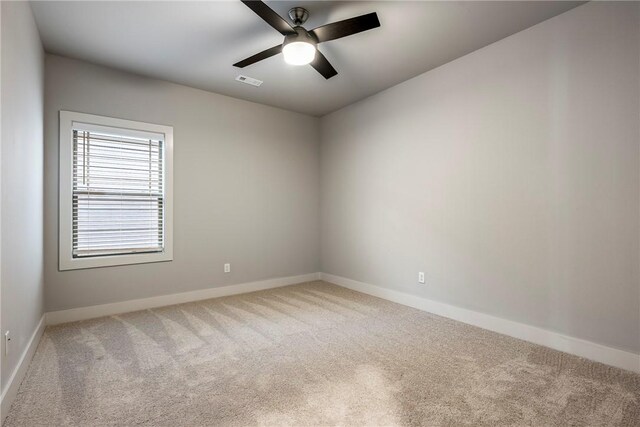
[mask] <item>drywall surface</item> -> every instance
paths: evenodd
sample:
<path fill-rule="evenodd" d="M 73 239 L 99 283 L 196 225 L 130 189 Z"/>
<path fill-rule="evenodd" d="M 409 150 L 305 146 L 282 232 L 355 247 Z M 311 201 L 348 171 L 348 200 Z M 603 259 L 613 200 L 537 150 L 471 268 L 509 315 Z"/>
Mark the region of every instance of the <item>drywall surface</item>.
<path fill-rule="evenodd" d="M 592 2 L 574 9 L 321 119 L 321 231 L 323 272 L 405 292 L 540 327 L 628 351 L 640 352 L 640 126 L 640 3 Z M 417 284 L 419 271 L 426 272 L 426 285 Z"/>
<path fill-rule="evenodd" d="M 147 78 L 57 56 L 46 55 L 45 125 L 45 262 L 46 308 L 50 311 L 108 303 L 315 272 L 319 267 L 319 119 L 166 82 Z M 58 113 L 60 109 L 174 126 L 174 261 L 168 262 L 58 272 Z M 231 263 L 232 273 L 223 273 L 223 263 Z"/>
<path fill-rule="evenodd" d="M 43 314 L 43 130 L 44 54 L 29 3 L 25 2 L 1 2 L 1 115 L 2 128 L 1 141 L 1 258 L 0 263 L 2 335 L 8 330 L 11 335 L 9 354 L 5 355 L 3 346 L 1 377 L 4 390 Z"/>

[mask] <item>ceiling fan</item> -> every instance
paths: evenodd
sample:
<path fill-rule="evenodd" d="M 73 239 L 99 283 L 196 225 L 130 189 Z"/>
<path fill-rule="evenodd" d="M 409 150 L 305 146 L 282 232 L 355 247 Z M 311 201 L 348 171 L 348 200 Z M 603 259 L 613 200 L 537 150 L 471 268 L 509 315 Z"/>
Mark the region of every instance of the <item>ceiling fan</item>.
<path fill-rule="evenodd" d="M 309 31 L 302 27 L 310 15 L 307 10 L 301 7 L 295 7 L 289 10 L 288 14 L 294 25 L 293 27 L 283 18 L 261 1 L 257 0 L 240 0 L 271 26 L 285 36 L 283 43 L 265 50 L 234 64 L 235 67 L 242 68 L 283 52 L 285 61 L 292 65 L 304 65 L 309 64 L 327 79 L 337 75 L 337 72 L 322 53 L 317 48 L 318 44 L 340 38 L 379 27 L 380 23 L 375 12 L 321 26 Z"/>

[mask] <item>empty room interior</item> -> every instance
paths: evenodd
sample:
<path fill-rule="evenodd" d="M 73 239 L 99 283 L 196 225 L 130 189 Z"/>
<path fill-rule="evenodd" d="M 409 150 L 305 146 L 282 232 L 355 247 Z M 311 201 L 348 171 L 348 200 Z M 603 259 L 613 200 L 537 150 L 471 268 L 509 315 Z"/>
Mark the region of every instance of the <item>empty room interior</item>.
<path fill-rule="evenodd" d="M 0 1 L 0 72 L 0 370 L 2 426 L 640 426 L 640 1 L 325 1 L 229 0 L 225 1 Z"/>

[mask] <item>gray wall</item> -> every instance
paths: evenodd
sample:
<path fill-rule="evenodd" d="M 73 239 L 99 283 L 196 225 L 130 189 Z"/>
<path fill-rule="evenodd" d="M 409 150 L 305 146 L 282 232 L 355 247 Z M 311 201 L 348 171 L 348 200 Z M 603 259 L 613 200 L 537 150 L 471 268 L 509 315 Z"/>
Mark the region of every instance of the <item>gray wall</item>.
<path fill-rule="evenodd" d="M 25 2 L 1 2 L 1 123 L 1 239 L 0 280 L 2 337 L 8 329 L 12 337 L 9 356 L 2 354 L 1 381 L 3 392 L 8 380 L 43 314 L 43 112 L 44 54 L 29 4 Z"/>
<path fill-rule="evenodd" d="M 323 118 L 322 123 L 321 173 L 322 271 L 518 321 L 622 349 L 640 352 L 640 276 L 639 272 L 640 204 L 640 87 L 640 15 L 638 3 L 591 2 Z M 417 271 L 426 271 L 427 285 L 417 284 Z"/>
<path fill-rule="evenodd" d="M 157 80 L 142 77 L 56 56 L 46 55 L 45 132 L 45 261 L 46 309 L 51 311 L 208 288 L 272 278 L 318 272 L 319 265 L 319 119 Z M 58 267 L 58 110 L 69 110 L 174 126 L 174 261 L 168 262 L 59 272 Z M 224 262 L 232 263 L 232 274 L 223 274 Z"/>

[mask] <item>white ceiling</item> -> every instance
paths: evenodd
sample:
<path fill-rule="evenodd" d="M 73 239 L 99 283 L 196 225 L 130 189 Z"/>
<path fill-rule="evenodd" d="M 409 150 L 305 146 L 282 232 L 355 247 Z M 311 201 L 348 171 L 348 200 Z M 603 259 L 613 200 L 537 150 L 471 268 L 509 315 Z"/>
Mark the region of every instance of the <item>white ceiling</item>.
<path fill-rule="evenodd" d="M 377 11 L 381 24 L 380 28 L 323 44 L 319 48 L 338 71 L 338 75 L 327 81 L 309 66 L 296 67 L 285 64 L 281 54 L 243 69 L 233 68 L 233 63 L 282 42 L 283 37 L 239 1 L 195 2 L 33 2 L 33 10 L 45 49 L 50 52 L 239 98 L 318 116 L 331 112 L 575 7 L 583 2 L 524 1 L 520 2 L 483 2 L 349 1 L 303 1 L 267 1 L 268 5 L 284 17 L 292 6 L 303 6 L 309 10 L 311 16 L 305 25 L 307 29 L 370 12 Z M 263 80 L 262 87 L 253 87 L 233 80 L 240 73 Z"/>

